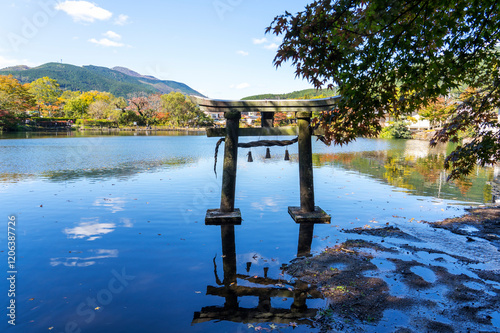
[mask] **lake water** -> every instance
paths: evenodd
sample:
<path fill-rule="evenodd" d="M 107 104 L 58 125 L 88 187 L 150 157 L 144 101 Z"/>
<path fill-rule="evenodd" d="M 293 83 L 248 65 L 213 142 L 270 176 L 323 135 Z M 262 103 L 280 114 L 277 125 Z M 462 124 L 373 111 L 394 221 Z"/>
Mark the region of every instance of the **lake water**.
<path fill-rule="evenodd" d="M 285 148 L 271 148 L 272 158 L 266 161 L 264 148 L 252 149 L 254 163 L 247 163 L 245 148 L 239 151 L 236 206 L 242 210 L 243 224 L 221 234 L 221 227 L 204 225 L 206 209 L 219 208 L 222 162 L 217 165 L 219 178 L 214 175 L 214 150 L 217 139 L 198 135 L 127 135 L 115 136 L 93 135 L 17 135 L 0 137 L 0 210 L 4 228 L 0 235 L 0 268 L 7 262 L 7 224 L 9 215 L 16 217 L 16 326 L 11 330 L 20 332 L 253 332 L 255 326 L 283 331 L 306 332 L 316 331 L 307 318 L 327 306 L 326 300 L 312 296 L 302 300 L 308 308 L 301 313 L 291 310 L 300 289 L 280 268 L 298 255 L 299 227 L 287 214 L 287 206 L 299 206 L 297 145 L 289 147 L 292 161 L 283 161 Z M 395 225 L 406 231 L 416 230 L 420 236 L 429 232 L 420 220 L 434 221 L 463 214 L 463 206 L 491 201 L 492 169 L 478 169 L 469 182 L 446 183 L 446 174 L 442 169 L 442 156 L 449 148 L 445 146 L 430 152 L 427 142 L 418 141 L 361 139 L 345 147 L 326 147 L 320 142 L 313 142 L 316 204 L 332 216 L 332 225 L 315 225 L 311 249 L 313 254 L 353 236 L 340 231 L 353 227 Z M 9 325 L 6 319 L 8 282 L 2 278 L 0 285 L 2 311 L 0 331 L 5 332 Z M 228 255 L 222 255 L 222 234 Z M 237 303 L 240 310 L 231 312 Z"/>

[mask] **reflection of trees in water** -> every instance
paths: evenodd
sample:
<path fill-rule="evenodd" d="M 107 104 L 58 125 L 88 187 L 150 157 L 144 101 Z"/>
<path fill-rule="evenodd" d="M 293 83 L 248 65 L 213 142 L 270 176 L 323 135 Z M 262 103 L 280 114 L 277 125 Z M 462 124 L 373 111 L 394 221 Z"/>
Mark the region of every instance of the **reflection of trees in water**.
<path fill-rule="evenodd" d="M 13 173 L 0 173 L 0 183 L 15 183 L 36 178 L 36 175 L 31 174 Z"/>
<path fill-rule="evenodd" d="M 104 130 L 64 131 L 53 132 L 55 131 L 45 132 L 41 131 L 31 132 L 16 132 L 2 133 L 0 138 L 7 139 L 33 139 L 52 138 L 56 137 L 61 138 L 65 137 L 88 138 L 106 136 L 181 136 L 204 136 L 206 135 L 205 131 L 199 130 L 180 129 L 156 130 L 123 130 L 108 129 Z"/>
<path fill-rule="evenodd" d="M 411 191 L 415 190 L 414 185 L 406 181 L 411 174 L 411 167 L 410 167 L 407 159 L 403 156 L 387 156 L 384 166 L 385 172 L 383 175 L 390 185 L 410 190 Z"/>
<path fill-rule="evenodd" d="M 57 182 L 74 181 L 82 179 L 97 180 L 113 178 L 117 178 L 125 180 L 131 178 L 141 172 L 154 172 L 166 168 L 174 168 L 197 162 L 192 157 L 174 157 L 157 161 L 133 161 L 125 164 L 121 164 L 115 167 L 109 167 L 82 169 L 62 170 L 44 172 L 40 174 L 32 174 L 4 173 L 0 174 L 0 182 L 5 183 L 14 183 L 31 179 L 37 179 L 41 178 L 53 182 Z"/>
<path fill-rule="evenodd" d="M 449 173 L 444 169 L 444 163 L 446 151 L 432 151 L 427 155 L 420 153 L 416 155 L 409 154 L 416 151 L 393 150 L 381 151 L 352 152 L 333 154 L 318 154 L 314 155 L 315 166 L 336 165 L 348 170 L 354 170 L 385 182 L 393 186 L 404 189 L 411 193 L 418 195 L 428 195 L 446 198 L 463 198 L 478 202 L 491 202 L 491 187 L 489 183 L 493 178 L 493 170 L 489 168 L 477 168 L 475 173 L 467 178 L 446 182 Z"/>

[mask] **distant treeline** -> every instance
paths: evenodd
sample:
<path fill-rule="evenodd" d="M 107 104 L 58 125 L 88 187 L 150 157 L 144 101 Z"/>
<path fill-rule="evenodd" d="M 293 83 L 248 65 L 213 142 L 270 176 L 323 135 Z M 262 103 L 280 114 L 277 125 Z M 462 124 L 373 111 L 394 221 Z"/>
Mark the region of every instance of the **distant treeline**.
<path fill-rule="evenodd" d="M 251 96 L 243 98 L 243 100 L 253 100 L 274 99 L 306 99 L 325 98 L 334 96 L 338 95 L 336 90 L 319 89 L 320 90 L 314 89 L 305 89 L 307 90 L 295 91 L 290 93 L 282 94 L 264 94 Z"/>

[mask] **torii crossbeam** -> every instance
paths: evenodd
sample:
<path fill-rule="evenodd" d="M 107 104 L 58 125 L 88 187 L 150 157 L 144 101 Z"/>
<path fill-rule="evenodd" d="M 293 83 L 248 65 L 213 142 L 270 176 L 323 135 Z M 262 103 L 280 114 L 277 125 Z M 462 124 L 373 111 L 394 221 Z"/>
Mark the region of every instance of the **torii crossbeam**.
<path fill-rule="evenodd" d="M 319 207 L 315 206 L 314 195 L 311 137 L 314 133 L 310 125 L 312 112 L 329 110 L 334 107 L 339 96 L 329 98 L 308 100 L 266 100 L 236 101 L 216 100 L 197 97 L 192 97 L 195 103 L 199 105 L 201 110 L 207 112 L 224 112 L 226 123 L 226 129 L 207 129 L 207 135 L 211 137 L 225 136 L 225 147 L 220 209 L 208 210 L 205 221 L 207 225 L 230 225 L 241 224 L 241 211 L 234 207 L 237 163 L 238 137 L 243 136 L 288 135 L 296 135 L 298 130 L 299 174 L 300 182 L 300 207 L 288 207 L 289 213 L 297 223 L 330 223 L 331 217 Z M 241 112 L 260 112 L 262 116 L 262 128 L 239 129 L 239 123 Z M 298 127 L 273 128 L 273 118 L 275 112 L 296 113 Z"/>

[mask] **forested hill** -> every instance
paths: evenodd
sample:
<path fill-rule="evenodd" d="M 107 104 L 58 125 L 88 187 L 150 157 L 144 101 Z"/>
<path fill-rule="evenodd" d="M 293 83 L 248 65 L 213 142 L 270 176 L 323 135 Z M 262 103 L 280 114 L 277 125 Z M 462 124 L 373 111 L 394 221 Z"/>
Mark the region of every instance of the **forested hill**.
<path fill-rule="evenodd" d="M 330 97 L 336 96 L 337 94 L 336 90 L 330 90 L 322 89 L 318 90 L 314 89 L 305 89 L 307 90 L 295 91 L 290 93 L 282 94 L 264 94 L 251 96 L 243 98 L 242 100 L 253 100 L 276 99 L 311 99 L 321 97 L 325 98 Z"/>
<path fill-rule="evenodd" d="M 125 97 L 130 93 L 142 91 L 148 93 L 159 93 L 166 94 L 174 91 L 178 91 L 188 95 L 193 95 L 204 96 L 183 83 L 172 81 L 160 80 L 154 77 L 142 75 L 123 67 L 116 67 L 112 69 L 90 65 L 81 67 L 67 64 L 55 63 L 49 63 L 36 67 L 32 68 L 25 66 L 19 66 L 11 67 L 0 70 L 0 75 L 6 75 L 11 74 L 22 83 L 29 83 L 37 79 L 44 77 L 48 77 L 57 80 L 63 90 L 83 91 L 89 91 L 94 90 L 113 93 L 113 95 Z"/>

